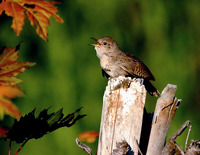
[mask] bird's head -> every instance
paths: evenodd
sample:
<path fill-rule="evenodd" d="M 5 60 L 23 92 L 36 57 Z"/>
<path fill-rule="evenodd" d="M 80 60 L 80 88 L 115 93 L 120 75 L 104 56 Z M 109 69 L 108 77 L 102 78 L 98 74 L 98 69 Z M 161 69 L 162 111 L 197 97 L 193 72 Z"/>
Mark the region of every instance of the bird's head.
<path fill-rule="evenodd" d="M 97 55 L 99 58 L 102 57 L 103 54 L 106 54 L 114 52 L 118 50 L 119 50 L 119 46 L 118 46 L 117 42 L 110 37 L 106 37 L 98 39 L 92 38 L 90 39 L 92 39 L 98 44 L 90 44 L 90 45 L 94 46 L 97 53 Z"/>

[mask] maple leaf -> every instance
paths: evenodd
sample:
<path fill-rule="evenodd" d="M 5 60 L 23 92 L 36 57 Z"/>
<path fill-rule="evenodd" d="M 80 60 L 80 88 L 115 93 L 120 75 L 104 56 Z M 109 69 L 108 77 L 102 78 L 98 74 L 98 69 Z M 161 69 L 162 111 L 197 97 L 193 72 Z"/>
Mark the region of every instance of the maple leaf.
<path fill-rule="evenodd" d="M 9 16 L 13 17 L 12 26 L 11 26 L 18 37 L 22 29 L 24 24 L 24 20 L 26 17 L 24 12 L 26 12 L 28 19 L 29 19 L 32 26 L 37 25 L 36 33 L 42 38 L 47 41 L 47 34 L 48 36 L 47 30 L 47 26 L 50 25 L 49 20 L 49 19 L 51 16 L 55 18 L 57 22 L 63 23 L 63 19 L 57 14 L 58 12 L 57 8 L 52 4 L 59 4 L 59 3 L 54 1 L 40 0 L 4 0 L 0 5 L 0 16 L 5 10 L 5 14 Z"/>
<path fill-rule="evenodd" d="M 82 141 L 87 141 L 89 143 L 93 143 L 99 135 L 99 133 L 95 131 L 88 131 L 84 132 L 78 133 L 79 135 L 79 140 Z"/>
<path fill-rule="evenodd" d="M 13 102 L 10 100 L 8 100 L 15 97 L 19 97 L 23 96 L 23 93 L 19 87 L 19 86 L 15 85 L 17 86 L 6 86 L 0 85 L 0 118 L 3 119 L 4 114 L 7 114 L 17 119 L 19 119 L 21 117 L 21 113 L 20 112 Z"/>
<path fill-rule="evenodd" d="M 22 80 L 17 78 L 16 76 L 20 73 L 24 72 L 26 68 L 28 68 L 35 65 L 37 63 L 25 62 L 17 62 L 19 56 L 18 55 L 18 51 L 20 47 L 20 44 L 15 47 L 10 47 L 3 49 L 5 48 L 0 49 L 0 53 L 1 51 L 2 53 L 0 56 L 0 85 L 16 85 L 18 83 L 22 82 Z"/>
<path fill-rule="evenodd" d="M 35 109 L 29 113 L 22 117 L 21 117 L 19 121 L 15 120 L 13 125 L 11 129 L 6 133 L 7 137 L 4 139 L 9 139 L 12 141 L 16 141 L 16 143 L 24 143 L 31 139 L 35 138 L 36 139 L 43 137 L 44 135 L 49 133 L 53 131 L 62 127 L 69 127 L 73 125 L 80 119 L 86 116 L 87 115 L 75 115 L 80 112 L 81 108 L 79 108 L 74 112 L 64 117 L 63 110 L 64 109 L 61 109 L 56 112 L 55 112 L 48 114 L 48 109 L 43 109 L 45 110 L 41 111 L 38 117 L 35 117 Z"/>

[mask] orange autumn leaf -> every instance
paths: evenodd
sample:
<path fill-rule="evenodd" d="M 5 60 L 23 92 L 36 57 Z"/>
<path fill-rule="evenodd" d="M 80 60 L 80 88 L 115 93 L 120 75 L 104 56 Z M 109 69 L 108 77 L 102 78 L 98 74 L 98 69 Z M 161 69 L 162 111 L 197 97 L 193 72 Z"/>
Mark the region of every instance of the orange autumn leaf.
<path fill-rule="evenodd" d="M 79 138 L 77 138 L 81 141 L 88 141 L 86 142 L 90 143 L 94 142 L 99 135 L 99 133 L 95 131 L 88 131 L 84 132 L 78 133 L 79 134 Z"/>
<path fill-rule="evenodd" d="M 16 34 L 18 36 L 22 30 L 24 24 L 24 20 L 26 17 L 24 12 L 26 12 L 28 19 L 29 19 L 32 26 L 37 25 L 36 33 L 42 38 L 47 41 L 47 26 L 50 25 L 49 20 L 49 19 L 51 16 L 55 18 L 57 22 L 63 23 L 63 19 L 57 14 L 58 12 L 57 8 L 52 4 L 59 4 L 58 2 L 45 0 L 3 0 L 1 4 L 0 5 L 0 16 L 5 10 L 5 14 L 8 16 L 9 16 L 13 17 L 12 26 L 11 26 Z"/>
<path fill-rule="evenodd" d="M 24 95 L 19 86 L 15 85 L 16 86 L 6 86 L 0 85 L 0 97 L 5 97 L 11 99 L 11 98 L 20 97 Z"/>
<path fill-rule="evenodd" d="M 15 85 L 17 86 L 6 86 L 0 85 L 0 118 L 3 119 L 4 115 L 7 114 L 17 119 L 19 119 L 21 117 L 21 113 L 20 112 L 13 102 L 10 100 L 9 100 L 10 98 L 19 97 L 23 96 L 23 93 L 19 87 L 19 86 Z"/>
<path fill-rule="evenodd" d="M 15 47 L 9 47 L 3 50 L 2 54 L 0 56 L 0 85 L 16 85 L 18 83 L 22 82 L 22 80 L 17 78 L 16 76 L 20 73 L 24 72 L 26 68 L 28 68 L 35 65 L 37 63 L 25 62 L 18 62 L 18 52 L 20 45 L 19 45 Z M 2 50 L 1 48 L 0 51 Z"/>

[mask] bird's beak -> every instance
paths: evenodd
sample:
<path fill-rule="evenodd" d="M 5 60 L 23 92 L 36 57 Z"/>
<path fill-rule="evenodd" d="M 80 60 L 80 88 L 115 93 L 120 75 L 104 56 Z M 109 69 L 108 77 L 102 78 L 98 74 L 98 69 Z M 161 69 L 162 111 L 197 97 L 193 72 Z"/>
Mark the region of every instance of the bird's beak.
<path fill-rule="evenodd" d="M 96 42 L 99 40 L 92 37 L 90 38 L 92 39 Z"/>
<path fill-rule="evenodd" d="M 97 41 L 99 40 L 91 37 L 91 39 L 92 39 L 98 44 L 88 44 L 92 46 L 97 46 L 102 45 Z"/>

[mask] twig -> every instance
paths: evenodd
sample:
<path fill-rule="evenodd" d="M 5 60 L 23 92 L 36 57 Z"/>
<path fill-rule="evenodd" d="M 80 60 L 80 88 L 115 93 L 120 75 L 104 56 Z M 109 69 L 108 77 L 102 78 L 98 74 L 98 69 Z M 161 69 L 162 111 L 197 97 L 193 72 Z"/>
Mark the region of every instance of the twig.
<path fill-rule="evenodd" d="M 83 151 L 90 155 L 92 155 L 92 149 L 86 145 L 80 142 L 78 138 L 76 138 L 76 143 L 79 147 L 83 149 Z"/>
<path fill-rule="evenodd" d="M 174 132 L 174 135 L 169 139 L 171 139 L 175 140 L 177 137 L 181 135 L 183 131 L 187 128 L 190 123 L 189 119 L 188 121 L 187 121 L 182 125 L 180 129 L 179 128 L 175 134 Z"/>
<path fill-rule="evenodd" d="M 27 142 L 29 139 L 25 140 L 18 150 L 15 154 L 16 155 L 18 154 Z"/>
<path fill-rule="evenodd" d="M 189 119 L 188 121 L 185 122 L 181 127 L 181 128 L 176 131 L 173 135 L 173 136 L 170 137 L 168 142 L 165 146 L 162 151 L 162 155 L 167 155 L 171 154 L 169 155 L 176 153 L 180 155 L 184 155 L 184 153 L 181 149 L 176 143 L 175 141 L 177 137 L 181 135 L 183 131 L 187 128 L 190 123 Z"/>
<path fill-rule="evenodd" d="M 8 155 L 11 155 L 11 139 L 9 142 L 9 150 Z"/>
<path fill-rule="evenodd" d="M 190 127 L 188 131 L 188 133 L 186 139 L 185 145 L 185 149 L 186 151 L 188 139 L 191 131 L 192 126 L 190 124 Z"/>
<path fill-rule="evenodd" d="M 185 155 L 199 155 L 200 153 L 200 141 L 196 141 L 192 140 L 191 141 L 189 145 L 186 150 Z"/>
<path fill-rule="evenodd" d="M 184 155 L 184 153 L 180 147 L 174 142 L 176 154 L 179 155 Z"/>

